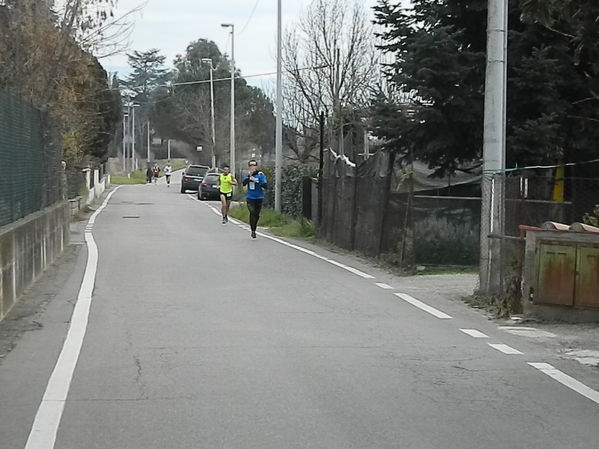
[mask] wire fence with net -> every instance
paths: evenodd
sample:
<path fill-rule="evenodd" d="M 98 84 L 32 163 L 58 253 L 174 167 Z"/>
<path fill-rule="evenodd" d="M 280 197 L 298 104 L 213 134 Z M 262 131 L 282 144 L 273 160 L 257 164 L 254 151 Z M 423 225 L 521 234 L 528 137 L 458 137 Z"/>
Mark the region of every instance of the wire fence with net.
<path fill-rule="evenodd" d="M 53 121 L 29 104 L 22 101 L 5 92 L 0 89 L 0 168 L 1 172 L 0 187 L 0 227 L 9 224 L 62 200 L 65 192 L 64 173 L 61 164 L 62 151 L 60 147 L 58 133 Z"/>

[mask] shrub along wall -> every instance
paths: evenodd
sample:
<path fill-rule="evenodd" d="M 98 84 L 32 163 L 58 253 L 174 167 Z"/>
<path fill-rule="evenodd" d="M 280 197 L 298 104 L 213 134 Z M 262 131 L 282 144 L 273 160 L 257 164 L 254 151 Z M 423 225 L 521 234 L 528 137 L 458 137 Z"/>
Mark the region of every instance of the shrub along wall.
<path fill-rule="evenodd" d="M 310 166 L 290 165 L 283 168 L 282 173 L 281 212 L 292 217 L 299 218 L 302 216 L 302 187 L 303 177 L 308 176 L 312 177 L 316 175 L 316 170 Z M 275 204 L 275 171 L 273 167 L 262 168 L 263 173 L 266 175 L 269 187 L 266 192 L 265 196 L 264 207 L 269 208 L 274 208 Z"/>

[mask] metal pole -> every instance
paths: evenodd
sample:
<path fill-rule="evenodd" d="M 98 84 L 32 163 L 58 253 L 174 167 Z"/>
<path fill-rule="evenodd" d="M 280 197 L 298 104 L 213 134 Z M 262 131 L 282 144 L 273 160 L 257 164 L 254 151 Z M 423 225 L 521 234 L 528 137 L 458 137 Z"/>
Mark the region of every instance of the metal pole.
<path fill-rule="evenodd" d="M 171 158 L 171 141 L 169 138 L 167 141 L 167 158 L 169 162 Z"/>
<path fill-rule="evenodd" d="M 131 171 L 134 171 L 135 148 L 135 106 L 132 106 L 132 138 L 131 159 Z"/>
<path fill-rule="evenodd" d="M 505 168 L 505 152 L 506 82 L 507 39 L 507 14 L 508 0 L 488 0 L 487 57 L 484 121 L 483 168 L 481 214 L 480 261 L 480 271 L 479 280 L 481 293 L 489 294 L 497 292 L 501 282 L 498 275 L 502 271 L 499 265 L 501 248 L 489 239 L 491 232 L 502 233 L 504 228 L 503 183 L 501 176 L 493 178 L 495 174 L 502 173 Z"/>
<path fill-rule="evenodd" d="M 336 62 L 335 85 L 336 97 L 337 105 L 337 109 L 339 124 L 339 136 L 338 151 L 340 155 L 344 155 L 343 129 L 343 122 L 341 102 L 340 85 L 341 81 L 340 80 L 340 49 L 336 49 Z"/>
<path fill-rule="evenodd" d="M 123 167 L 123 173 L 127 172 L 126 171 L 126 120 L 129 116 L 127 114 L 123 114 L 123 118 L 122 122 L 123 128 L 123 136 L 122 147 Z"/>
<path fill-rule="evenodd" d="M 148 118 L 147 123 L 147 163 L 150 163 L 151 159 L 151 145 L 150 126 L 150 121 Z"/>
<path fill-rule="evenodd" d="M 275 159 L 275 210 L 280 213 L 281 209 L 282 183 L 282 11 L 281 0 L 278 0 L 278 14 L 277 37 L 277 89 L 276 136 Z"/>
<path fill-rule="evenodd" d="M 211 99 L 211 120 L 212 142 L 212 167 L 214 168 L 216 167 L 215 146 L 215 119 L 214 96 L 213 72 L 212 59 L 210 62 L 210 77 Z"/>
<path fill-rule="evenodd" d="M 234 177 L 236 176 L 235 146 L 235 88 L 234 84 L 235 74 L 235 67 L 234 44 L 234 26 L 232 23 L 231 26 L 232 52 L 231 55 L 231 108 L 230 141 L 230 163 L 232 172 Z"/>

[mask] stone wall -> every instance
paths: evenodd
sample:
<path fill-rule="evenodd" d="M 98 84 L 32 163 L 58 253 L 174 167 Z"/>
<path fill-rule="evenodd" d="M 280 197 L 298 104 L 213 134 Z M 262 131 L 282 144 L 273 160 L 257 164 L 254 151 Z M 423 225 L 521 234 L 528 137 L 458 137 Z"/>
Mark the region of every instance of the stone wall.
<path fill-rule="evenodd" d="M 0 228 L 0 320 L 3 319 L 17 301 L 25 289 L 33 283 L 43 271 L 58 258 L 68 243 L 69 235 L 70 207 L 66 201 L 28 216 L 14 223 Z"/>

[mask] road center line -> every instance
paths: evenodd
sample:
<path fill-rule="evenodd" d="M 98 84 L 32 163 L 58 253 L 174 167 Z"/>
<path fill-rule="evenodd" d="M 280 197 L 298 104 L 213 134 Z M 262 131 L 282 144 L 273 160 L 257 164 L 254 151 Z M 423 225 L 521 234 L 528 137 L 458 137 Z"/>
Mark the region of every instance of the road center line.
<path fill-rule="evenodd" d="M 389 284 L 381 283 L 376 283 L 377 286 L 383 289 L 388 290 L 393 290 L 394 288 L 388 285 Z"/>
<path fill-rule="evenodd" d="M 505 354 L 512 355 L 522 355 L 523 353 L 516 349 L 504 344 L 496 344 L 488 343 L 489 346 Z"/>
<path fill-rule="evenodd" d="M 87 328 L 98 262 L 98 250 L 91 231 L 97 217 L 107 205 L 111 197 L 121 187 L 116 187 L 107 197 L 100 208 L 91 216 L 85 231 L 85 239 L 88 250 L 87 262 L 84 275 L 72 316 L 68 332 L 64 344 L 46 388 L 45 392 L 35 418 L 26 444 L 25 449 L 54 449 L 57 433 L 72 380 Z"/>
<path fill-rule="evenodd" d="M 527 363 L 565 386 L 587 398 L 598 404 L 599 404 L 599 391 L 594 390 L 568 375 L 559 370 L 547 363 Z"/>
<path fill-rule="evenodd" d="M 460 329 L 460 331 L 474 338 L 489 338 L 487 335 L 475 329 Z"/>
<path fill-rule="evenodd" d="M 395 293 L 396 296 L 407 302 L 428 313 L 440 319 L 451 319 L 451 316 L 443 312 L 420 301 L 407 294 L 401 293 Z"/>

